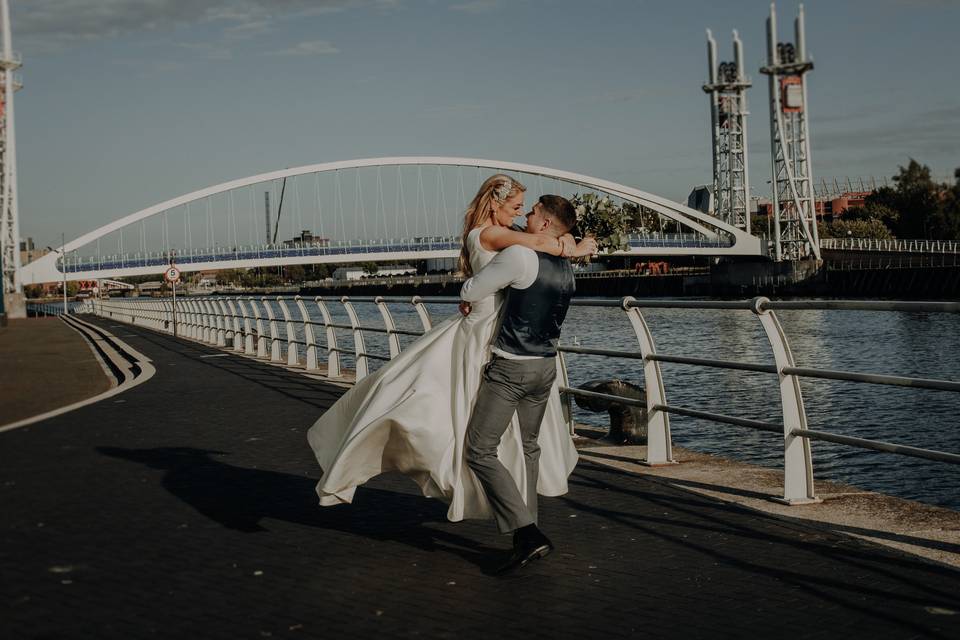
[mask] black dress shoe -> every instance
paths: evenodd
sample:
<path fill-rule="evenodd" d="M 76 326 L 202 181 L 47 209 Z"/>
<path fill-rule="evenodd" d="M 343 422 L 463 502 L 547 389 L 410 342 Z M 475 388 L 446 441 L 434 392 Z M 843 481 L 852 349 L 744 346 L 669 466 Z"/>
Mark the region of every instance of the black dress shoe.
<path fill-rule="evenodd" d="M 547 556 L 554 548 L 548 538 L 539 531 L 534 524 L 529 526 L 533 529 L 525 527 L 514 532 L 514 549 L 506 563 L 497 568 L 494 573 L 498 575 L 503 575 L 524 567 L 532 561 Z"/>

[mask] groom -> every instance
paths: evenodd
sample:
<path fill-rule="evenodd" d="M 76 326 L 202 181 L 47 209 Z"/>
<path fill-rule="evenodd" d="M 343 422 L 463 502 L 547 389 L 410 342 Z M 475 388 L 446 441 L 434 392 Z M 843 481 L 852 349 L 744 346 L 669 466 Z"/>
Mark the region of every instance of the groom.
<path fill-rule="evenodd" d="M 575 286 L 572 269 L 567 259 L 538 252 L 515 244 L 503 250 L 485 267 L 463 284 L 460 298 L 467 303 L 477 301 L 506 288 L 506 297 L 492 347 L 493 358 L 485 367 L 475 406 L 466 433 L 466 461 L 483 486 L 501 533 L 513 532 L 513 551 L 508 562 L 497 570 L 505 574 L 553 551 L 553 545 L 537 526 L 537 490 L 540 450 L 537 441 L 549 394 L 556 375 L 555 359 L 560 332 Z M 559 238 L 573 227 L 576 221 L 575 209 L 567 199 L 554 195 L 543 195 L 527 215 L 527 232 L 544 233 Z M 510 474 L 497 457 L 498 445 L 515 412 L 518 416 L 523 446 L 526 475 L 526 497 L 522 496 Z"/>

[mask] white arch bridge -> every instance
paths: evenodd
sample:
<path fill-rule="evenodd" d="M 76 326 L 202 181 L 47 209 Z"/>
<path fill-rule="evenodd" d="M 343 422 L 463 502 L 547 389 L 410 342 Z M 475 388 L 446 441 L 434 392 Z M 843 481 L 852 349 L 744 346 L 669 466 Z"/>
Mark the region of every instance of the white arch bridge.
<path fill-rule="evenodd" d="M 219 184 L 174 198 L 121 218 L 66 243 L 62 251 L 53 252 L 21 268 L 23 284 L 59 281 L 65 273 L 70 280 L 105 278 L 162 273 L 172 256 L 181 269 L 191 271 L 319 263 L 336 263 L 456 257 L 460 248 L 459 235 L 464 208 L 483 180 L 495 172 L 507 173 L 527 186 L 527 204 L 546 192 L 567 196 L 589 193 L 610 197 L 616 204 L 631 203 L 640 206 L 640 227 L 630 237 L 630 249 L 624 255 L 761 255 L 761 240 L 711 216 L 642 190 L 584 175 L 532 165 L 465 158 L 433 157 L 390 157 L 317 164 L 266 173 Z"/>

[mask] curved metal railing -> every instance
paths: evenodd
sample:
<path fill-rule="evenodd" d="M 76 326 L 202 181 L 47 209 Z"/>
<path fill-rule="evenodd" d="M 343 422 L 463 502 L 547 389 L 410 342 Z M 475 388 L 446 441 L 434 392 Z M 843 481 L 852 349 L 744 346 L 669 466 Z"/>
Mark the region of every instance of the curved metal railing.
<path fill-rule="evenodd" d="M 782 502 L 793 505 L 819 501 L 814 490 L 811 439 L 960 465 L 960 454 L 938 451 L 821 431 L 808 426 L 799 379 L 810 378 L 960 392 L 960 381 L 908 377 L 796 366 L 786 335 L 775 313 L 779 310 L 823 310 L 960 312 L 960 302 L 814 301 L 772 301 L 764 297 L 737 301 L 638 300 L 628 297 L 620 299 L 575 299 L 573 306 L 617 308 L 624 311 L 636 336 L 639 350 L 632 351 L 561 345 L 560 390 L 567 397 L 566 410 L 570 420 L 570 396 L 599 398 L 633 406 L 645 406 L 648 417 L 646 465 L 673 465 L 669 415 L 675 414 L 780 434 L 783 438 L 784 480 Z M 274 298 L 210 297 L 179 299 L 175 310 L 170 299 L 113 299 L 88 301 L 89 312 L 175 334 L 275 362 L 282 362 L 337 379 L 349 378 L 340 356 L 351 355 L 355 364 L 353 378 L 358 380 L 370 374 L 370 360 L 389 360 L 401 353 L 400 335 L 419 336 L 433 328 L 427 304 L 456 305 L 458 297 L 368 297 L 312 298 L 278 296 Z M 659 353 L 641 309 L 749 310 L 757 318 L 771 347 L 774 363 L 744 362 Z M 669 404 L 660 364 L 677 364 L 765 373 L 778 376 L 782 423 L 758 420 Z M 641 361 L 647 398 L 643 401 L 570 386 L 564 354 L 581 354 Z M 389 304 L 412 305 L 423 329 L 399 329 L 390 310 Z M 357 304 L 376 304 L 384 326 L 362 325 L 355 308 Z M 365 332 L 386 336 L 389 353 L 373 353 L 366 347 Z M 352 350 L 340 345 L 336 329 L 352 332 Z M 334 322 L 329 307 L 339 303 L 349 322 Z M 314 305 L 322 320 L 314 320 L 306 305 Z M 325 351 L 326 364 L 320 364 Z"/>

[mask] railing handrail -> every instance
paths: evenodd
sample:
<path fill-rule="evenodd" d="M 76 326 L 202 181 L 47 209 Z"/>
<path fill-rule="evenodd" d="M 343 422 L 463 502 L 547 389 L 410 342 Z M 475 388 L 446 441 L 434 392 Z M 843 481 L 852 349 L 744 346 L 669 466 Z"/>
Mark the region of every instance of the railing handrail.
<path fill-rule="evenodd" d="M 887 311 L 937 313 L 959 313 L 960 302 L 862 301 L 858 300 L 792 300 L 774 301 L 761 297 L 745 300 L 713 300 L 637 299 L 629 298 L 574 298 L 572 306 L 618 308 L 626 313 L 636 333 L 640 351 L 632 351 L 561 344 L 560 353 L 629 359 L 642 361 L 647 395 L 645 401 L 569 386 L 564 363 L 561 390 L 565 395 L 602 399 L 631 406 L 646 406 L 649 422 L 648 464 L 672 464 L 668 414 L 680 415 L 784 434 L 784 502 L 794 505 L 816 501 L 809 441 L 822 440 L 860 448 L 959 464 L 960 455 L 832 433 L 808 428 L 798 379 L 813 378 L 960 392 L 960 381 L 934 379 L 797 366 L 775 310 Z M 171 313 L 180 315 L 188 337 L 224 347 L 232 341 L 234 350 L 275 361 L 281 360 L 283 345 L 287 348 L 287 364 L 298 365 L 297 346 L 306 348 L 309 367 L 319 368 L 318 347 L 312 327 L 325 329 L 328 375 L 340 376 L 339 354 L 353 354 L 357 362 L 356 379 L 368 374 L 368 359 L 388 361 L 401 351 L 397 335 L 419 336 L 433 326 L 424 304 L 457 304 L 458 297 L 361 296 L 333 298 L 319 296 L 313 299 L 323 316 L 322 322 L 310 318 L 302 296 L 251 297 L 188 296 L 178 299 L 176 312 L 168 299 L 154 298 L 90 300 L 85 304 L 95 312 L 169 331 Z M 757 363 L 658 353 L 640 309 L 748 310 L 759 319 L 774 352 L 775 364 Z M 673 364 L 741 370 L 777 375 L 780 384 L 783 424 L 774 423 L 668 404 L 664 392 L 660 364 Z M 412 304 L 419 316 L 424 331 L 401 329 L 394 324 L 388 304 Z M 377 304 L 385 327 L 361 324 L 352 304 Z M 363 332 L 386 334 L 390 345 L 390 356 L 368 352 L 363 343 Z M 341 303 L 351 323 L 334 322 L 325 304 Z M 353 332 L 353 350 L 337 345 L 336 330 Z M 299 321 L 289 312 L 291 300 L 302 310 Z M 303 325 L 303 340 L 294 335 L 294 325 Z M 254 315 L 247 313 L 244 302 L 249 303 Z M 282 316 L 270 305 L 279 305 Z M 285 335 L 281 335 L 280 326 L 285 325 Z"/>

